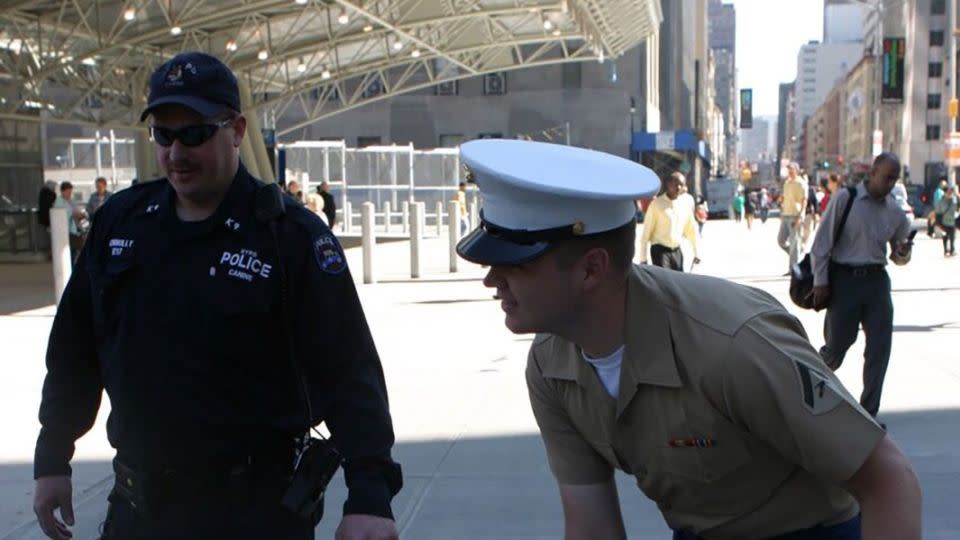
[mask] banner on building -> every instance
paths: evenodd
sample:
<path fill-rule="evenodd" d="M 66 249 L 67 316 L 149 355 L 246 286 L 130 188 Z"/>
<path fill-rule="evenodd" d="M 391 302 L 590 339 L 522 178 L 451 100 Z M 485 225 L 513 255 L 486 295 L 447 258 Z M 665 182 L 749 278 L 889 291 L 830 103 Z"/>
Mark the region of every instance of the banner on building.
<path fill-rule="evenodd" d="M 748 129 L 752 128 L 752 89 L 740 89 L 740 123 L 739 127 L 742 129 Z"/>
<path fill-rule="evenodd" d="M 890 103 L 902 103 L 904 99 L 905 38 L 883 38 L 882 72 L 882 86 L 881 97 L 883 102 Z"/>

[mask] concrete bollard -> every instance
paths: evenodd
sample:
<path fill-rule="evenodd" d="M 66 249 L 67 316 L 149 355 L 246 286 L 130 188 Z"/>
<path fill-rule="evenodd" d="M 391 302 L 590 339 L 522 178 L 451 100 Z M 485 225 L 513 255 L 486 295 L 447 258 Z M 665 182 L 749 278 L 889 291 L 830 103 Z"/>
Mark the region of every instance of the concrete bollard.
<path fill-rule="evenodd" d="M 410 258 L 411 266 L 411 278 L 419 278 L 421 274 L 421 251 L 420 247 L 422 235 L 421 224 L 422 226 L 422 213 L 425 207 L 425 203 L 414 203 L 410 209 L 412 213 L 410 221 L 411 226 L 410 231 L 410 244 L 411 254 Z"/>
<path fill-rule="evenodd" d="M 385 232 L 389 234 L 391 232 L 392 218 L 392 210 L 390 201 L 385 201 L 383 207 L 384 216 Z"/>
<path fill-rule="evenodd" d="M 443 201 L 436 201 L 436 226 L 437 236 L 443 236 Z"/>
<path fill-rule="evenodd" d="M 348 201 L 344 204 L 343 211 L 343 225 L 344 229 L 343 232 L 348 234 L 352 232 L 352 216 L 353 218 L 352 209 L 352 203 Z"/>
<path fill-rule="evenodd" d="M 456 249 L 456 247 L 460 239 L 460 212 L 459 201 L 448 201 L 448 210 L 447 223 L 449 243 L 449 271 L 453 273 L 458 271 L 458 262 L 459 258 Z"/>
<path fill-rule="evenodd" d="M 469 218 L 469 225 L 470 231 L 480 226 L 479 216 L 479 205 L 475 202 L 471 202 L 468 208 Z"/>
<path fill-rule="evenodd" d="M 361 207 L 361 221 L 363 272 L 363 284 L 372 284 L 376 282 L 374 275 L 373 260 L 373 253 L 376 243 L 375 216 L 375 207 L 373 203 L 368 201 L 363 203 Z"/>
<path fill-rule="evenodd" d="M 402 233 L 406 235 L 409 231 L 410 223 L 410 201 L 402 201 L 402 214 L 401 218 L 402 224 Z"/>
<path fill-rule="evenodd" d="M 53 268 L 55 292 L 55 301 L 58 305 L 64 290 L 70 278 L 72 270 L 72 260 L 69 242 L 69 230 L 68 221 L 71 217 L 67 208 L 51 208 L 50 212 L 52 264 Z"/>

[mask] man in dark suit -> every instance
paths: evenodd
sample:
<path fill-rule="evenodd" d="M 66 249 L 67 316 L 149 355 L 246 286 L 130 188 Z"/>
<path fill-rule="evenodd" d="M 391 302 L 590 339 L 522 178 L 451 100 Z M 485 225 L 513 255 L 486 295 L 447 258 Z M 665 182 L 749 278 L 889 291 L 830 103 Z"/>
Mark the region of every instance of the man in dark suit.
<path fill-rule="evenodd" d="M 337 206 L 334 198 L 330 192 L 330 187 L 327 181 L 323 181 L 317 189 L 322 198 L 324 203 L 323 207 L 323 211 L 326 216 L 330 228 L 332 229 L 335 224 L 336 212 Z"/>

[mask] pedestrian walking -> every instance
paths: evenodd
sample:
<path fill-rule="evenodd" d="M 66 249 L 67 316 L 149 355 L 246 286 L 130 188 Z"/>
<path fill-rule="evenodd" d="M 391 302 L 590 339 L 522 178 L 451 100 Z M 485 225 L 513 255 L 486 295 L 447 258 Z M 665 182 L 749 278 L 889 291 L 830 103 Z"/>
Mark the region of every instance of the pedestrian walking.
<path fill-rule="evenodd" d="M 798 173 L 798 166 L 792 162 L 788 167 L 788 177 L 783 186 L 783 193 L 781 197 L 780 227 L 777 240 L 781 249 L 788 254 L 788 263 L 787 276 L 791 268 L 798 262 L 802 248 L 801 233 L 800 229 L 803 218 L 804 211 L 807 205 L 807 186 Z"/>
<path fill-rule="evenodd" d="M 936 208 L 936 212 L 940 217 L 940 223 L 944 233 L 942 240 L 943 244 L 945 257 L 953 257 L 955 254 L 955 249 L 956 221 L 958 213 L 958 200 L 956 196 L 956 190 L 955 186 L 948 186 L 945 190 L 944 195 L 939 202 Z"/>
<path fill-rule="evenodd" d="M 48 179 L 43 185 L 38 194 L 37 219 L 37 223 L 49 231 L 50 226 L 50 210 L 57 201 L 57 182 Z"/>
<path fill-rule="evenodd" d="M 466 193 L 467 186 L 466 182 L 460 182 L 455 197 L 457 203 L 460 211 L 460 235 L 464 236 L 469 228 L 469 217 L 467 212 Z"/>
<path fill-rule="evenodd" d="M 733 210 L 734 218 L 737 223 L 740 223 L 743 217 L 744 208 L 745 204 L 745 196 L 742 190 L 738 190 L 738 191 L 733 201 Z"/>
<path fill-rule="evenodd" d="M 658 190 L 654 172 L 628 160 L 579 148 L 514 140 L 477 140 L 461 146 L 462 162 L 472 171 L 483 200 L 482 224 L 458 244 L 458 253 L 470 262 L 491 265 L 483 284 L 496 289 L 509 331 L 517 334 L 536 333 L 528 355 L 526 377 L 529 396 L 551 470 L 559 486 L 567 540 L 627 538 L 614 476 L 615 468 L 633 476 L 639 488 L 657 504 L 676 539 L 796 538 L 850 540 L 864 538 L 920 539 L 921 497 L 919 482 L 908 460 L 820 360 L 798 320 L 766 292 L 723 280 L 631 264 L 635 242 L 635 199 Z"/>
<path fill-rule="evenodd" d="M 239 160 L 239 149 L 247 127 L 234 74 L 216 58 L 203 53 L 181 53 L 160 66 L 150 77 L 148 103 L 141 119 L 148 117 L 157 160 L 166 177 L 115 193 L 98 211 L 90 236 L 60 301 L 49 338 L 34 467 L 36 482 L 34 512 L 48 538 L 69 539 L 74 519 L 70 462 L 76 440 L 93 426 L 104 389 L 113 407 L 106 428 L 115 451 L 113 484 L 102 539 L 314 539 L 317 497 L 341 461 L 348 490 L 337 538 L 397 539 L 390 502 L 402 485 L 400 467 L 390 458 L 394 437 L 380 361 L 339 242 L 314 213 L 251 176 Z M 336 444 L 307 438 L 308 430 L 325 420 Z"/>
<path fill-rule="evenodd" d="M 801 249 L 806 246 L 812 232 L 816 229 L 818 213 L 818 206 L 817 193 L 815 187 L 808 183 L 807 188 L 806 205 L 803 218 L 802 239 Z"/>
<path fill-rule="evenodd" d="M 834 371 L 840 367 L 849 348 L 855 341 L 862 324 L 866 339 L 863 374 L 864 386 L 859 403 L 874 417 L 878 414 L 883 384 L 891 351 L 893 324 L 893 306 L 889 276 L 885 270 L 888 243 L 892 250 L 890 259 L 900 266 L 910 261 L 912 243 L 908 238 L 910 225 L 898 203 L 890 193 L 901 173 L 900 161 L 893 153 L 882 153 L 874 160 L 869 179 L 852 190 L 842 190 L 833 194 L 811 250 L 812 267 L 814 272 L 813 304 L 817 309 L 827 307 L 824 323 L 825 344 L 819 352 L 828 367 Z M 851 196 L 854 200 L 840 236 L 834 237 L 838 222 Z"/>
<path fill-rule="evenodd" d="M 81 226 L 84 218 L 84 212 L 76 206 L 73 201 L 74 185 L 68 181 L 64 181 L 59 185 L 60 193 L 53 205 L 53 208 L 66 209 L 68 216 L 68 239 L 72 263 L 76 261 L 84 244 L 84 232 Z"/>
<path fill-rule="evenodd" d="M 648 246 L 649 248 L 649 258 L 654 265 L 683 272 L 683 255 L 681 247 L 682 238 L 686 238 L 690 243 L 694 254 L 694 264 L 699 263 L 698 252 L 698 233 L 693 207 L 687 200 L 681 197 L 685 183 L 685 176 L 679 172 L 674 172 L 666 180 L 662 194 L 655 198 L 649 206 L 645 215 L 643 232 L 641 237 L 639 259 L 642 265 L 648 261 Z"/>
<path fill-rule="evenodd" d="M 322 181 L 317 190 L 323 201 L 322 210 L 326 217 L 329 226 L 332 230 L 336 223 L 336 213 L 337 207 L 335 199 L 330 192 L 330 184 L 326 181 Z"/>
<path fill-rule="evenodd" d="M 936 227 L 939 226 L 940 218 L 936 210 L 940 201 L 944 195 L 948 184 L 946 179 L 941 179 L 933 193 L 933 203 L 927 216 L 927 235 L 931 238 L 935 236 Z"/>
<path fill-rule="evenodd" d="M 758 207 L 758 195 L 756 190 L 748 190 L 744 202 L 744 215 L 748 230 L 752 230 L 752 228 L 754 217 Z"/>
<path fill-rule="evenodd" d="M 91 219 L 97 211 L 113 193 L 107 190 L 107 180 L 103 177 L 98 177 L 95 181 L 95 191 L 90 194 L 87 204 L 86 211 L 88 215 Z"/>
<path fill-rule="evenodd" d="M 759 204 L 761 223 L 765 224 L 769 216 L 770 200 L 768 192 L 766 188 L 761 188 L 759 196 Z"/>

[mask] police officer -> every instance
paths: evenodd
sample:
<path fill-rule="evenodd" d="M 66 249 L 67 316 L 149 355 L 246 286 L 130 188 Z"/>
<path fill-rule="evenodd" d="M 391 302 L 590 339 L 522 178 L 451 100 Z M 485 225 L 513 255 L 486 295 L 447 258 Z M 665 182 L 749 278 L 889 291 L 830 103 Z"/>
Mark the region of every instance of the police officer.
<path fill-rule="evenodd" d="M 561 495 L 567 539 L 626 538 L 613 476 L 614 468 L 634 476 L 640 489 L 657 503 L 676 539 L 878 539 L 920 539 L 920 487 L 910 464 L 877 423 L 852 398 L 812 348 L 800 323 L 767 293 L 714 278 L 631 264 L 635 242 L 635 200 L 655 193 L 659 183 L 651 171 L 633 162 L 583 149 L 522 141 L 484 140 L 463 144 L 460 153 L 483 197 L 482 224 L 459 243 L 457 252 L 468 261 L 491 265 L 484 285 L 497 289 L 507 328 L 516 333 L 538 333 L 530 349 L 526 374 L 531 403 Z"/>
<path fill-rule="evenodd" d="M 182 53 L 160 66 L 151 78 L 149 102 L 142 118 L 149 117 L 158 161 L 167 178 L 141 184 L 113 195 L 97 213 L 89 239 L 62 298 L 50 335 L 35 460 L 36 489 L 34 507 L 42 529 L 51 538 L 68 538 L 74 522 L 70 478 L 74 442 L 92 427 L 105 389 L 113 405 L 106 429 L 115 454 L 116 483 L 102 532 L 109 539 L 229 538 L 313 539 L 313 523 L 281 505 L 306 425 L 325 421 L 342 458 L 348 492 L 337 539 L 396 539 L 390 500 L 401 487 L 400 467 L 390 457 L 394 439 L 382 368 L 340 246 L 328 228 L 313 214 L 252 177 L 238 159 L 245 128 L 235 76 L 218 59 L 202 53 Z"/>

